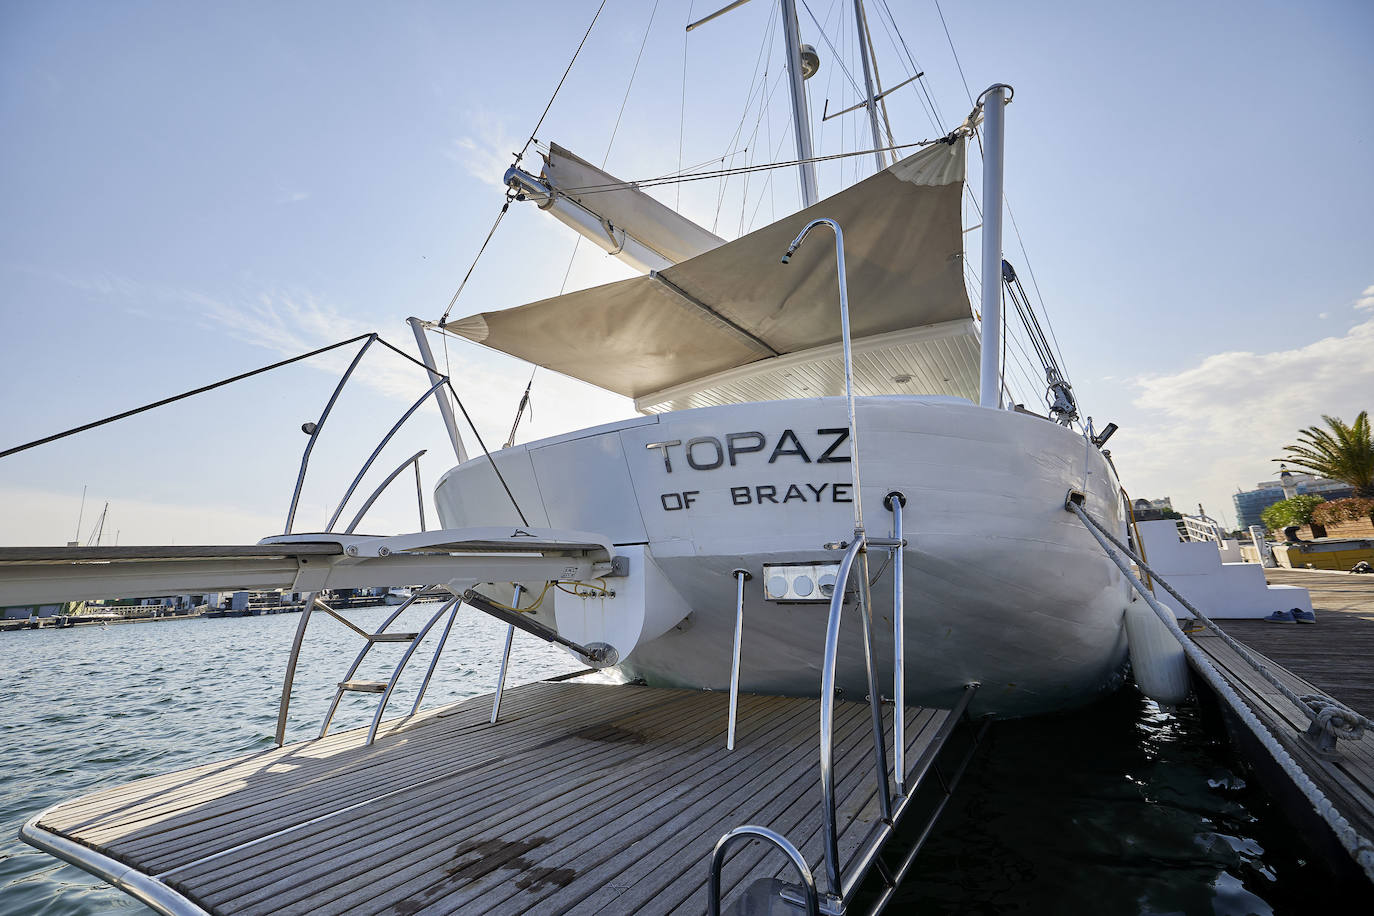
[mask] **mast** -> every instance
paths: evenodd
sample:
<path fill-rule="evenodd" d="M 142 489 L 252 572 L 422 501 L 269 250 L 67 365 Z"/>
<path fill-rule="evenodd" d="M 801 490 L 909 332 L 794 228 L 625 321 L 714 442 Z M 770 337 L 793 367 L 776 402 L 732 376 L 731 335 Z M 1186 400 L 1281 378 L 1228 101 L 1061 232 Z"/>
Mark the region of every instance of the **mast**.
<path fill-rule="evenodd" d="M 996 408 L 1001 407 L 1001 382 L 1000 343 L 1002 335 L 1002 218 L 1005 91 L 1010 87 L 999 83 L 986 90 L 980 97 L 984 115 L 982 261 L 982 327 L 980 383 L 980 406 Z"/>
<path fill-rule="evenodd" d="M 803 62 L 795 0 L 780 0 L 793 121 L 795 131 L 801 195 L 803 208 L 811 206 L 819 199 L 804 85 Z M 701 25 L 743 5 L 747 0 L 735 0 L 724 7 L 686 26 L 689 32 Z"/>
<path fill-rule="evenodd" d="M 862 61 L 864 82 L 866 95 L 865 103 L 870 123 L 875 158 L 878 172 L 887 167 L 883 153 L 878 151 L 884 146 L 878 118 L 875 89 L 870 66 L 870 55 L 872 51 L 868 41 L 866 21 L 862 0 L 854 0 L 854 10 L 855 26 L 858 33 L 858 45 Z"/>
<path fill-rule="evenodd" d="M 802 71 L 799 31 L 795 0 L 780 0 L 781 4 L 788 73 L 800 175 L 802 203 L 805 209 L 818 201 L 817 183 L 813 158 L 813 153 Z M 864 66 L 867 72 L 867 59 Z"/>

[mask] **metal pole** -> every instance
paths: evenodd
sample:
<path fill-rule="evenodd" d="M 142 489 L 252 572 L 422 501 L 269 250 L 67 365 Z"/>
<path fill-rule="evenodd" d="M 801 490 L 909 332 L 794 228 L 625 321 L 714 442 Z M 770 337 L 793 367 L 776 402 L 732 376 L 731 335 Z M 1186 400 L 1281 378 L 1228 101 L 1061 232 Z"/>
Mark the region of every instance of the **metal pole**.
<path fill-rule="evenodd" d="M 442 635 L 436 647 L 435 652 L 422 683 L 413 703 L 410 715 L 414 715 L 418 710 L 437 666 L 442 652 L 445 646 L 458 612 L 462 606 L 462 600 L 451 602 L 450 615 Z"/>
<path fill-rule="evenodd" d="M 905 753 L 905 739 L 904 630 L 904 579 L 902 543 L 904 539 L 903 518 L 904 494 L 894 491 L 886 496 L 885 503 L 893 515 L 893 539 L 899 545 L 893 548 L 893 600 L 894 674 L 893 696 L 894 702 L 894 777 L 897 795 L 906 795 Z"/>
<path fill-rule="evenodd" d="M 367 338 L 338 382 L 329 400 L 315 423 L 308 442 L 304 450 L 283 534 L 291 534 L 310 455 L 319 435 L 343 388 L 372 343 L 378 338 L 374 333 Z"/>
<path fill-rule="evenodd" d="M 982 279 L 982 317 L 980 406 L 995 408 L 1001 407 L 1001 387 L 1000 344 L 1002 333 L 1002 223 L 1005 84 L 997 84 L 984 92 L 981 98 L 984 112 L 983 174 Z"/>
<path fill-rule="evenodd" d="M 368 498 L 345 530 L 344 534 L 352 534 L 367 512 L 394 479 L 402 473 L 412 463 L 416 465 L 417 487 L 417 493 L 419 480 L 418 473 L 418 459 L 428 451 L 423 449 L 409 458 L 389 474 Z M 421 530 L 424 531 L 423 518 L 423 503 L 421 500 Z"/>
<path fill-rule="evenodd" d="M 833 762 L 834 716 L 834 700 L 839 634 L 843 610 L 844 595 L 855 560 L 865 545 L 861 534 L 849 545 L 837 571 L 835 588 L 830 601 L 825 653 L 823 664 L 820 703 L 820 770 L 823 798 L 823 837 L 826 874 L 829 892 L 839 898 L 842 889 L 839 859 L 835 789 L 836 777 Z"/>
<path fill-rule="evenodd" d="M 313 591 L 306 594 L 300 621 L 297 628 L 288 660 L 279 707 L 278 719 L 275 740 L 278 747 L 283 746 L 295 671 L 301 647 L 318 592 Z"/>
<path fill-rule="evenodd" d="M 732 571 L 737 581 L 736 616 L 731 675 L 727 741 L 727 750 L 734 750 L 738 700 L 738 687 L 741 659 L 743 609 L 745 582 L 752 577 L 749 572 L 741 568 Z"/>
<path fill-rule="evenodd" d="M 780 0 L 792 106 L 801 184 L 802 207 L 810 207 L 818 201 L 818 194 L 809 122 L 801 65 L 799 29 L 795 0 Z"/>
<path fill-rule="evenodd" d="M 459 432 L 454 412 L 446 391 L 435 390 L 435 399 L 438 404 L 457 459 L 460 464 L 466 461 L 468 457 Z M 406 319 L 411 326 L 416 339 L 422 361 L 427 367 L 432 385 L 443 377 L 437 372 L 437 365 L 427 339 L 423 322 L 414 316 Z"/>
<path fill-rule="evenodd" d="M 495 691 L 490 721 L 493 726 L 497 722 L 513 639 L 515 629 L 514 625 L 508 625 Z M 514 597 L 511 607 L 518 608 L 523 587 L 517 582 L 514 586 Z"/>
<path fill-rule="evenodd" d="M 445 380 L 441 378 L 407 410 L 379 442 L 350 485 L 334 512 L 325 528 L 325 532 L 332 532 L 345 506 L 373 463 L 398 430 L 419 408 L 431 394 L 439 390 Z"/>
<path fill-rule="evenodd" d="M 886 168 L 886 161 L 880 149 L 885 146 L 879 124 L 874 85 L 871 71 L 870 58 L 871 49 L 867 39 L 866 19 L 863 7 L 862 0 L 854 0 L 855 27 L 858 33 L 858 40 L 863 68 L 864 83 L 867 96 L 865 101 L 870 123 L 875 158 L 878 172 Z"/>
<path fill-rule="evenodd" d="M 892 805 L 888 780 L 884 728 L 882 719 L 881 698 L 878 687 L 876 651 L 872 615 L 872 605 L 869 581 L 868 552 L 864 549 L 858 556 L 858 572 L 860 577 L 858 596 L 865 656 L 866 677 L 874 736 L 875 767 L 879 793 L 880 811 L 885 822 L 892 823 Z"/>
<path fill-rule="evenodd" d="M 425 533 L 426 529 L 426 524 L 423 492 L 419 465 L 418 454 L 413 463 L 415 478 L 420 531 Z"/>

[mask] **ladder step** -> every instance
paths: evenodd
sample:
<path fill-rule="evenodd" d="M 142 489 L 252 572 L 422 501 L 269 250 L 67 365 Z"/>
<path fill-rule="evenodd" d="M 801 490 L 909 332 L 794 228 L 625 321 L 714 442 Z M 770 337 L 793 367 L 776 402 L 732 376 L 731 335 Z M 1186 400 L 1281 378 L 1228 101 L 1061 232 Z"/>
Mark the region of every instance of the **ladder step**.
<path fill-rule="evenodd" d="M 390 633 L 376 633 L 369 635 L 368 639 L 372 642 L 412 642 L 418 635 L 418 633 L 402 632 L 392 632 Z"/>
<path fill-rule="evenodd" d="M 387 682 L 354 680 L 350 681 L 339 682 L 338 686 L 340 690 L 347 691 L 370 693 L 383 693 L 387 688 Z"/>

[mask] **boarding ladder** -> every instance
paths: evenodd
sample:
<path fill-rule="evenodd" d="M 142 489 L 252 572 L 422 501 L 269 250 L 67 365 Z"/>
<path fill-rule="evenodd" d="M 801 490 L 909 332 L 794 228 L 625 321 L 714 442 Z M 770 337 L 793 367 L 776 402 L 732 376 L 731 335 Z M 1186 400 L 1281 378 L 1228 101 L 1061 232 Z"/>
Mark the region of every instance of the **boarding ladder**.
<path fill-rule="evenodd" d="M 899 492 L 888 493 L 883 503 L 893 517 L 891 537 L 869 537 L 858 527 L 852 540 L 825 546 L 845 550 L 830 600 L 820 697 L 820 771 L 823 800 L 824 885 L 819 883 L 799 848 L 778 832 L 761 825 L 741 825 L 722 836 L 711 857 L 708 899 L 709 916 L 719 916 L 721 909 L 721 872 L 730 849 L 751 840 L 764 840 L 785 854 L 802 883 L 790 885 L 775 878 L 761 878 L 748 885 L 732 910 L 736 913 L 794 915 L 801 906 L 810 916 L 847 914 L 867 875 L 875 871 L 881 886 L 869 912 L 880 912 L 905 877 L 938 818 L 949 801 L 988 724 L 973 725 L 966 713 L 979 685 L 970 682 L 919 758 L 907 766 L 905 732 L 904 636 L 903 509 L 907 499 Z M 840 861 L 834 758 L 834 698 L 840 627 L 844 606 L 856 603 L 862 627 L 878 801 L 881 817 L 848 861 Z M 875 650 L 868 556 L 871 550 L 889 551 L 893 573 L 893 745 L 890 771 Z M 881 855 L 905 817 L 919 808 L 921 824 L 914 842 L 894 868 Z M 737 570 L 736 630 L 732 670 L 729 735 L 733 736 L 738 685 L 745 571 Z M 971 725 L 972 740 L 952 764 L 941 754 L 961 722 Z"/>

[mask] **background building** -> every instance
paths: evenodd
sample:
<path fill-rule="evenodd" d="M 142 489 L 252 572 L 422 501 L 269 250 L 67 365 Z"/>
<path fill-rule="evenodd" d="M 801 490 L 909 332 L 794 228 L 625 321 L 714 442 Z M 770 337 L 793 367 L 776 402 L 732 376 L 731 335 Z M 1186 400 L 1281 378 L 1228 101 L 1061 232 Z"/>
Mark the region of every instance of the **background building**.
<path fill-rule="evenodd" d="M 1276 479 L 1258 483 L 1254 489 L 1247 491 L 1239 491 L 1232 496 L 1239 529 L 1244 530 L 1253 525 L 1262 525 L 1261 516 L 1263 510 L 1285 498 L 1283 485 L 1285 481 Z M 1317 494 L 1328 500 L 1340 499 L 1354 495 L 1354 489 L 1348 484 L 1307 474 L 1290 472 L 1287 482 L 1291 488 L 1295 487 L 1298 494 Z"/>
<path fill-rule="evenodd" d="M 1175 517 L 1170 496 L 1158 499 L 1137 499 L 1132 504 L 1133 512 L 1137 521 L 1156 520 Z"/>

